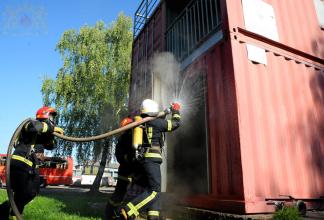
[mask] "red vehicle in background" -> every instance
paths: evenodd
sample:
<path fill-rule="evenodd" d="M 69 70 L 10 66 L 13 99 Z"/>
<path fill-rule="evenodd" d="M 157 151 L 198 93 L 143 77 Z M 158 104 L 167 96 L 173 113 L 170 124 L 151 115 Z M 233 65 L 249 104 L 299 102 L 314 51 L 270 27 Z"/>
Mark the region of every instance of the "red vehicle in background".
<path fill-rule="evenodd" d="M 46 187 L 48 185 L 72 185 L 73 181 L 72 182 L 73 168 L 73 159 L 70 157 L 63 158 L 59 157 L 42 157 L 41 159 L 41 163 L 39 167 L 40 179 L 40 183 L 42 187 Z M 1 186 L 5 185 L 6 181 L 5 169 L 6 159 L 6 154 L 0 154 L 0 186 Z"/>
<path fill-rule="evenodd" d="M 6 160 L 6 154 L 0 154 L 0 187 L 1 187 L 5 185 L 5 172 L 6 168 L 5 166 Z"/>
<path fill-rule="evenodd" d="M 72 185 L 73 181 L 72 182 L 73 170 L 73 161 L 72 157 L 60 158 L 62 157 L 45 157 L 42 162 L 39 168 L 40 177 L 41 181 L 41 186 L 46 187 L 44 186 L 51 185 Z"/>

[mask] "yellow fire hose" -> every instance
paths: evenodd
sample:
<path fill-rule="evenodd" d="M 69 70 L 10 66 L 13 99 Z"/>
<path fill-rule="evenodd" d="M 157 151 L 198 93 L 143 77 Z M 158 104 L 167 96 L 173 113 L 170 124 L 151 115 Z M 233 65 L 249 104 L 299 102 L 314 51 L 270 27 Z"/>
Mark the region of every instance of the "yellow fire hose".
<path fill-rule="evenodd" d="M 16 142 L 19 138 L 21 131 L 23 127 L 30 119 L 31 118 L 28 118 L 21 123 L 15 131 L 12 137 L 7 151 L 6 170 L 6 185 L 8 198 L 12 209 L 15 215 L 18 220 L 23 220 L 23 218 L 19 212 L 15 203 L 14 198 L 13 192 L 11 188 L 10 177 L 10 166 L 12 154 L 12 151 L 15 146 Z M 125 126 L 108 132 L 100 135 L 89 137 L 78 138 L 65 136 L 57 133 L 53 133 L 53 135 L 57 137 L 67 141 L 78 142 L 87 142 L 100 140 L 114 135 L 127 130 L 135 127 L 146 122 L 151 121 L 159 117 L 161 117 L 165 116 L 165 112 L 159 112 L 156 116 L 152 117 L 146 117 L 139 121 L 136 121 L 129 124 Z"/>

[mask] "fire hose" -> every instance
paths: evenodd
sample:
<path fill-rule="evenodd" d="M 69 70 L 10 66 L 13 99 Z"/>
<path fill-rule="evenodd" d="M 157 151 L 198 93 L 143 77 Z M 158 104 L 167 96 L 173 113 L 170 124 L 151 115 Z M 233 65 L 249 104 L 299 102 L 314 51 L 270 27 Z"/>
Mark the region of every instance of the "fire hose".
<path fill-rule="evenodd" d="M 20 213 L 19 212 L 14 200 L 14 197 L 13 192 L 11 188 L 10 177 L 10 168 L 12 151 L 15 146 L 16 143 L 19 138 L 21 131 L 23 127 L 30 119 L 29 117 L 28 119 L 24 120 L 17 128 L 14 133 L 11 139 L 9 146 L 8 145 L 6 164 L 6 185 L 8 198 L 12 209 L 15 215 L 18 220 L 22 220 L 23 219 Z"/>
<path fill-rule="evenodd" d="M 15 215 L 18 220 L 23 220 L 23 218 L 18 209 L 14 200 L 14 197 L 13 192 L 11 188 L 10 177 L 10 167 L 11 161 L 12 151 L 15 146 L 16 143 L 19 138 L 23 126 L 31 119 L 29 118 L 25 120 L 17 127 L 12 137 L 7 151 L 6 170 L 6 185 L 8 198 L 11 206 L 11 208 Z M 100 135 L 89 137 L 75 138 L 77 137 L 70 137 L 63 135 L 62 135 L 55 132 L 52 134 L 57 137 L 67 141 L 78 142 L 87 142 L 100 140 L 114 135 L 127 130 L 138 126 L 142 124 L 153 120 L 159 117 L 163 117 L 167 113 L 163 112 L 159 112 L 156 116 L 143 118 L 142 120 L 133 122 L 125 126 L 108 132 Z"/>
<path fill-rule="evenodd" d="M 139 125 L 144 123 L 155 119 L 159 117 L 163 117 L 165 114 L 165 112 L 159 112 L 157 116 L 153 117 L 146 117 L 139 121 L 132 122 L 125 126 L 111 131 L 100 135 L 89 137 L 78 138 L 74 137 L 70 137 L 62 135 L 57 133 L 52 133 L 57 137 L 67 141 L 78 142 L 87 142 L 100 140 L 114 135 L 132 128 L 139 126 Z"/>

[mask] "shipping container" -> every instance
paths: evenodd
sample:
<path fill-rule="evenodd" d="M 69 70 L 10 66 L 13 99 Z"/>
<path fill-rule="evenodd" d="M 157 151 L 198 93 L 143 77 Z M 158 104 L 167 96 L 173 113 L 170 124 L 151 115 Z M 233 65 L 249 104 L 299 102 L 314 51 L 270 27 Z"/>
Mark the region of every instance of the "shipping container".
<path fill-rule="evenodd" d="M 129 108 L 131 112 L 136 112 L 143 98 L 154 98 L 164 107 L 174 98 L 179 98 L 183 103 L 182 126 L 174 133 L 167 136 L 164 165 L 164 189 L 186 206 L 232 213 L 266 213 L 275 211 L 274 201 L 305 201 L 308 208 L 323 208 L 324 190 L 324 93 L 324 31 L 321 26 L 321 19 L 317 12 L 321 9 L 317 1 L 293 0 L 203 0 L 179 1 L 163 0 L 151 12 L 142 28 L 134 36 Z"/>

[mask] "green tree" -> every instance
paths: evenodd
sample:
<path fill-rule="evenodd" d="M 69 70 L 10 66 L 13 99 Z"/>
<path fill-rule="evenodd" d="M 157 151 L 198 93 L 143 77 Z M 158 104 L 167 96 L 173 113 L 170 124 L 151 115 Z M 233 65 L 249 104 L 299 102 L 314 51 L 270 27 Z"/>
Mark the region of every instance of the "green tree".
<path fill-rule="evenodd" d="M 59 113 L 59 125 L 65 129 L 65 134 L 69 136 L 81 137 L 98 135 L 117 127 L 121 117 L 127 110 L 129 82 L 130 73 L 132 33 L 131 28 L 131 18 L 120 13 L 117 20 L 107 27 L 103 22 L 97 22 L 95 26 L 83 26 L 79 31 L 73 30 L 69 30 L 64 32 L 56 47 L 62 58 L 63 62 L 63 66 L 59 69 L 56 79 L 44 78 L 42 87 L 43 101 L 45 105 L 54 105 Z M 72 148 L 75 148 L 78 162 L 84 163 L 89 160 L 98 161 L 99 156 L 101 155 L 99 170 L 91 190 L 96 191 L 98 190 L 106 162 L 110 160 L 110 154 L 114 139 L 111 138 L 96 142 L 75 143 L 59 140 L 58 147 L 56 151 L 57 155 L 72 155 Z"/>

